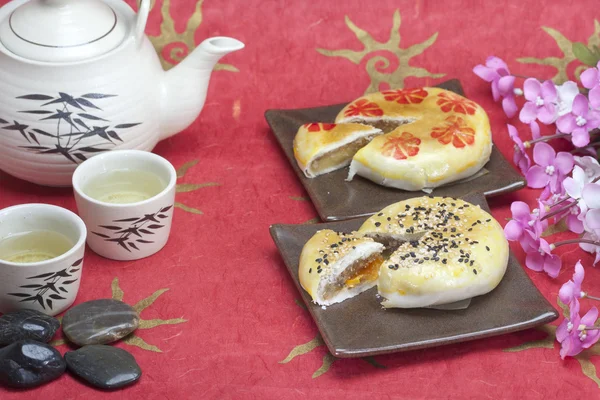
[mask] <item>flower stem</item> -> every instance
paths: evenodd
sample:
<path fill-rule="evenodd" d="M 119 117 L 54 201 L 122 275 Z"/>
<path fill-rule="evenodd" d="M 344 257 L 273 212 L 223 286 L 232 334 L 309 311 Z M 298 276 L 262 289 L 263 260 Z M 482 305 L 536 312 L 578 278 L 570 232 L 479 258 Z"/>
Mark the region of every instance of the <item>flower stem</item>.
<path fill-rule="evenodd" d="M 593 148 L 600 147 L 600 142 L 593 142 L 584 147 L 578 148 L 576 148 L 570 151 L 571 154 L 574 154 L 578 152 L 583 152 L 585 148 L 591 147 Z"/>
<path fill-rule="evenodd" d="M 600 242 L 588 239 L 582 239 L 580 238 L 576 239 L 571 239 L 563 241 L 552 243 L 553 248 L 564 245 L 573 244 L 583 243 L 590 244 L 598 246 L 600 246 Z"/>
<path fill-rule="evenodd" d="M 546 136 L 539 137 L 539 138 L 528 141 L 526 141 L 522 144 L 527 148 L 531 147 L 531 145 L 539 142 L 546 142 L 553 139 L 557 139 L 566 137 L 570 136 L 570 134 L 562 133 L 558 133 L 558 134 Z"/>
<path fill-rule="evenodd" d="M 548 206 L 549 210 L 550 209 L 571 199 L 572 199 L 571 197 L 567 196 L 566 197 L 559 201 L 553 204 Z"/>
<path fill-rule="evenodd" d="M 578 202 L 576 201 L 563 207 L 553 211 L 545 215 L 541 220 L 545 220 L 550 218 L 563 212 L 568 210 L 574 206 L 577 205 Z M 561 202 L 557 203 L 558 204 Z"/>

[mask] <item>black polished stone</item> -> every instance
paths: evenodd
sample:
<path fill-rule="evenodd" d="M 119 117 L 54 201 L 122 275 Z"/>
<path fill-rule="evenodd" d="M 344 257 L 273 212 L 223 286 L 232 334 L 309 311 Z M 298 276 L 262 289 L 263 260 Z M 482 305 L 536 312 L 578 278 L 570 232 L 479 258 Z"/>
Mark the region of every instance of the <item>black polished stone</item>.
<path fill-rule="evenodd" d="M 142 372 L 135 359 L 132 354 L 122 349 L 110 346 L 102 345 L 89 345 L 81 348 L 76 351 L 68 352 L 65 355 L 66 362 L 69 370 L 93 386 L 104 389 L 117 389 L 133 383 L 140 379 Z"/>
<path fill-rule="evenodd" d="M 66 312 L 62 321 L 62 328 L 64 333 L 69 340 L 75 344 L 82 346 L 96 344 L 105 344 L 117 341 L 133 332 L 139 326 L 139 314 L 130 306 L 120 301 L 111 299 L 101 299 L 87 302 L 77 305 Z"/>
<path fill-rule="evenodd" d="M 56 332 L 61 323 L 55 318 L 34 310 L 20 310 L 5 314 L 0 319 L 0 347 L 8 345 L 20 340 L 24 340 L 28 339 L 46 343 L 49 342 Z"/>
<path fill-rule="evenodd" d="M 3 385 L 16 388 L 30 388 L 38 386 L 56 379 L 62 375 L 66 368 L 66 362 L 57 350 L 47 344 L 30 340 L 22 340 L 14 343 L 0 350 L 0 385 Z"/>

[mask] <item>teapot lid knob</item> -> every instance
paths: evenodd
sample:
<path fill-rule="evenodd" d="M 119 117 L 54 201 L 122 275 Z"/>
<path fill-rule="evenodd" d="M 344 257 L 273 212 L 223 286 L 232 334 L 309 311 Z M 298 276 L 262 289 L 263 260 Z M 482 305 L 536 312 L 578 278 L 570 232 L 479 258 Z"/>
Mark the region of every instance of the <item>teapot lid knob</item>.
<path fill-rule="evenodd" d="M 127 37 L 128 27 L 125 19 L 112 7 L 106 2 L 99 0 L 30 0 L 18 6 L 11 11 L 2 13 L 3 20 L 0 24 L 0 42 L 11 52 L 21 57 L 31 60 L 47 62 L 72 62 L 92 58 L 106 53 L 118 46 Z M 3 8 L 10 7 L 10 3 Z"/>

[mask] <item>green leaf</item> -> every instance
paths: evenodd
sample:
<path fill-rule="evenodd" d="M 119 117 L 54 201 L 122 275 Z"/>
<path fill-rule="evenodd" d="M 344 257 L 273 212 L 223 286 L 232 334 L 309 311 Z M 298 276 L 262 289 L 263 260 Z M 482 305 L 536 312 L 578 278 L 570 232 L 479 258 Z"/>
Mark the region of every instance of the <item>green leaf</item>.
<path fill-rule="evenodd" d="M 573 53 L 578 60 L 587 65 L 591 66 L 595 66 L 598 61 L 598 56 L 593 53 L 586 45 L 580 42 L 574 42 L 572 46 Z"/>

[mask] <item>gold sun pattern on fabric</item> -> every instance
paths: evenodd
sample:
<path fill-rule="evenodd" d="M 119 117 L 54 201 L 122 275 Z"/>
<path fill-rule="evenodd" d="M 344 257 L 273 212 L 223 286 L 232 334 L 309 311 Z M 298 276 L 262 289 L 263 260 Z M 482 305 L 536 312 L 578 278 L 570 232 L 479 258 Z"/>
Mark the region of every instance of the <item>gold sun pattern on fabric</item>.
<path fill-rule="evenodd" d="M 164 288 L 156 291 L 151 295 L 136 303 L 133 307 L 140 315 L 140 321 L 138 329 L 133 333 L 122 340 L 122 342 L 132 346 L 138 347 L 144 350 L 160 353 L 163 351 L 156 346 L 148 343 L 136 334 L 141 330 L 152 329 L 164 325 L 174 325 L 188 322 L 182 318 L 166 319 L 168 320 L 158 319 L 146 320 L 142 318 L 141 313 L 148 308 L 162 295 L 170 289 Z M 112 294 L 111 298 L 115 300 L 123 301 L 124 293 L 120 287 L 118 278 L 116 277 L 112 280 L 111 288 Z M 60 346 L 66 343 L 65 339 L 60 339 L 48 343 L 53 346 Z M 63 323 L 62 322 L 62 317 L 57 318 Z"/>
<path fill-rule="evenodd" d="M 505 349 L 503 350 L 506 352 L 517 352 L 542 348 L 558 350 L 558 343 L 556 340 L 556 333 L 557 327 L 553 325 L 544 325 L 535 329 L 546 334 L 546 336 L 542 339 L 525 342 L 517 346 Z M 596 383 L 600 389 L 600 379 L 597 373 L 595 364 L 592 362 L 591 357 L 600 355 L 600 343 L 599 343 L 586 350 L 574 357 L 579 362 L 582 371 L 584 375 Z M 562 311 L 564 317 L 568 319 L 569 313 L 569 308 L 558 299 L 557 300 L 558 304 Z M 597 322 L 596 326 L 600 326 L 600 323 Z"/>
<path fill-rule="evenodd" d="M 363 50 L 357 51 L 347 49 L 333 50 L 318 48 L 318 52 L 329 57 L 343 57 L 358 65 L 367 57 L 366 70 L 371 80 L 370 86 L 366 89 L 365 94 L 393 88 L 403 88 L 405 84 L 405 79 L 411 77 L 423 77 L 440 78 L 446 75 L 442 73 L 431 73 L 425 68 L 409 65 L 411 58 L 421 54 L 435 42 L 439 33 L 435 33 L 425 41 L 405 48 L 400 47 L 401 41 L 400 29 L 401 21 L 401 15 L 398 9 L 393 13 L 393 23 L 388 42 L 379 42 L 373 38 L 371 34 L 355 25 L 347 15 L 344 20 L 347 26 L 364 46 Z M 384 51 L 386 55 L 372 53 Z"/>
<path fill-rule="evenodd" d="M 282 364 L 286 364 L 290 362 L 296 357 L 311 353 L 311 352 L 320 347 L 325 345 L 321 335 L 317 333 L 317 336 L 305 343 L 295 346 L 283 360 L 278 363 Z M 344 362 L 340 359 L 335 357 L 327 350 L 325 355 L 323 357 L 321 366 L 312 373 L 312 379 L 317 378 L 329 371 L 334 362 Z M 383 369 L 387 367 L 379 363 L 372 357 L 363 357 L 362 359 L 374 367 Z M 295 304 L 306 311 L 308 310 L 301 300 L 295 299 Z"/>
<path fill-rule="evenodd" d="M 188 20 L 184 32 L 177 32 L 175 26 L 175 22 L 170 12 L 171 6 L 171 0 L 162 0 L 161 11 L 162 21 L 160 27 L 160 34 L 157 36 L 148 35 L 160 58 L 162 66 L 166 70 L 170 69 L 182 60 L 196 47 L 194 35 L 203 20 L 202 7 L 204 0 L 197 0 L 195 10 Z M 213 70 L 224 70 L 232 72 L 240 72 L 237 68 L 229 64 L 217 63 Z M 152 0 L 151 5 L 151 10 L 153 10 L 157 0 Z"/>
<path fill-rule="evenodd" d="M 205 182 L 203 183 L 181 183 L 176 185 L 176 193 L 183 193 L 192 192 L 202 188 L 216 186 L 220 186 L 220 184 L 215 182 Z M 187 162 L 177 169 L 177 178 L 180 179 L 184 178 L 188 170 L 200 162 L 197 160 L 193 160 L 188 162 Z M 203 213 L 202 211 L 196 208 L 192 207 L 180 202 L 175 202 L 175 207 L 187 212 L 195 214 L 202 215 Z"/>
<path fill-rule="evenodd" d="M 574 53 L 574 42 L 568 39 L 559 31 L 550 27 L 541 27 L 556 43 L 562 54 L 561 58 L 553 56 L 543 58 L 527 57 L 518 58 L 517 61 L 526 64 L 533 64 L 550 66 L 555 68 L 557 72 L 551 79 L 557 84 L 561 84 L 568 80 L 568 69 L 571 63 L 582 57 L 581 53 L 585 54 L 585 51 L 590 52 L 595 52 L 600 45 L 600 22 L 594 19 L 594 31 L 588 39 L 587 46 L 582 47 L 580 43 L 580 54 Z M 578 78 L 581 72 L 590 66 L 588 65 L 579 65 L 575 70 L 575 77 Z"/>

